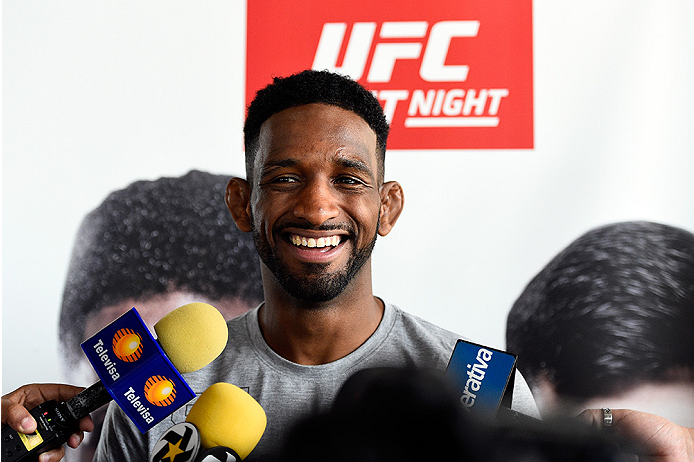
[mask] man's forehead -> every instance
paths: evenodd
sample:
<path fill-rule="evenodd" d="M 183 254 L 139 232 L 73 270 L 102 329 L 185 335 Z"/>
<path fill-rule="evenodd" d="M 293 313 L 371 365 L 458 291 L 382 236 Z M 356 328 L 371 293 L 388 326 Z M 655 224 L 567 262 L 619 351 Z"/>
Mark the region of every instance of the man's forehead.
<path fill-rule="evenodd" d="M 336 106 L 315 103 L 306 105 L 292 107 L 276 113 L 266 120 L 261 127 L 258 150 L 261 155 L 256 157 L 256 166 L 260 167 L 278 162 L 292 162 L 286 157 L 291 157 L 294 162 L 300 161 L 303 155 L 313 150 L 326 149 L 336 163 L 360 162 L 371 164 L 374 169 L 377 162 L 377 138 L 375 133 L 364 119 L 356 113 Z"/>
<path fill-rule="evenodd" d="M 322 126 L 339 127 L 350 125 L 359 126 L 375 137 L 377 135 L 364 118 L 355 112 L 336 105 L 321 103 L 309 103 L 290 107 L 274 113 L 261 124 L 261 131 L 271 129 L 275 129 L 287 126 L 293 127 L 299 130 L 305 128 L 304 121 L 309 120 L 319 122 Z"/>

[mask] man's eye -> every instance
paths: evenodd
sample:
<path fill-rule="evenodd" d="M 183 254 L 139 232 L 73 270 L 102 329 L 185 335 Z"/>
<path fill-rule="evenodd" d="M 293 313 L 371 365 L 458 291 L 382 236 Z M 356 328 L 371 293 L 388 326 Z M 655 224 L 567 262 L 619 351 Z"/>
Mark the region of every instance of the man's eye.
<path fill-rule="evenodd" d="M 277 183 L 293 183 L 298 181 L 296 178 L 288 176 L 282 176 L 274 179 L 270 182 Z"/>
<path fill-rule="evenodd" d="M 268 178 L 260 181 L 260 186 L 267 187 L 281 187 L 293 185 L 299 182 L 299 179 L 293 176 L 289 175 L 282 175 Z"/>
<path fill-rule="evenodd" d="M 356 178 L 352 177 L 339 177 L 334 181 L 339 184 L 350 185 L 359 185 L 363 184 L 363 182 Z"/>

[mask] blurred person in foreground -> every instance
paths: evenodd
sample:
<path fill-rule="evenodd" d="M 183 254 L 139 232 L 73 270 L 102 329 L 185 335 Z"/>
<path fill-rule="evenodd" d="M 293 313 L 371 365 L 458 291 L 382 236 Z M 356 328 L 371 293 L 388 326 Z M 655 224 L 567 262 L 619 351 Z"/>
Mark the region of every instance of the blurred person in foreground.
<path fill-rule="evenodd" d="M 603 409 L 589 409 L 577 417 L 564 416 L 543 421 L 528 419 L 508 421 L 475 418 L 463 409 L 456 389 L 443 373 L 438 371 L 406 368 L 378 368 L 359 371 L 346 381 L 330 410 L 299 422 L 292 431 L 282 454 L 281 462 L 350 462 L 354 460 L 386 462 L 455 461 L 478 462 L 625 462 L 631 460 L 667 462 L 685 462 L 694 460 L 694 429 L 682 427 L 656 415 L 625 409 L 612 409 L 607 415 Z"/>

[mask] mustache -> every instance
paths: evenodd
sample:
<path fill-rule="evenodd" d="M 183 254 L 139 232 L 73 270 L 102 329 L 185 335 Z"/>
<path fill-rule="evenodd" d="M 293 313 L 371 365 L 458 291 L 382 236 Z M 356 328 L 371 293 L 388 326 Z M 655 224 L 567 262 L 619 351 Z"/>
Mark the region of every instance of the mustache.
<path fill-rule="evenodd" d="M 274 232 L 279 233 L 283 233 L 289 228 L 306 230 L 317 231 L 333 231 L 338 230 L 346 232 L 352 238 L 356 233 L 356 229 L 351 223 L 347 222 L 324 223 L 318 226 L 314 226 L 305 221 L 289 221 L 278 224 L 274 227 Z"/>

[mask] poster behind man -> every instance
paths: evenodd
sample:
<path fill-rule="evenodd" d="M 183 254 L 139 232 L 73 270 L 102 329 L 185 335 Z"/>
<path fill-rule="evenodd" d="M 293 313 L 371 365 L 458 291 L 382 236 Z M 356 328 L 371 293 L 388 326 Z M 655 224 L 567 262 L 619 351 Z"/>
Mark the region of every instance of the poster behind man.
<path fill-rule="evenodd" d="M 511 2 L 506 0 L 427 3 L 417 0 L 373 2 L 364 1 L 336 4 L 327 9 L 317 0 L 302 0 L 290 3 L 276 0 L 249 2 L 247 17 L 247 56 L 246 103 L 251 102 L 256 91 L 270 83 L 273 76 L 291 74 L 307 68 L 339 72 L 350 76 L 374 92 L 383 105 L 391 127 L 388 143 L 390 149 L 512 149 L 533 148 L 532 4 L 530 0 Z M 312 11 L 311 15 L 296 15 L 297 11 Z"/>
<path fill-rule="evenodd" d="M 297 45 L 296 54 L 313 62 L 326 24 L 346 23 L 343 48 L 359 24 L 376 23 L 363 72 L 367 81 L 375 63 L 388 64 L 385 44 L 407 44 L 413 58 L 395 56 L 392 79 L 418 77 L 422 85 L 377 88 L 396 103 L 392 120 L 405 122 L 417 89 L 418 110 L 439 110 L 439 117 L 463 117 L 468 90 L 509 89 L 508 96 L 488 91 L 480 117 L 499 116 L 499 129 L 512 126 L 504 137 L 483 136 L 490 127 L 473 127 L 474 136 L 461 135 L 457 146 L 438 135 L 428 138 L 395 134 L 386 161 L 386 179 L 396 179 L 405 187 L 406 207 L 393 233 L 379 241 L 374 252 L 374 291 L 406 310 L 484 344 L 503 350 L 506 314 L 531 277 L 572 240 L 597 225 L 627 220 L 652 220 L 694 231 L 693 147 L 694 92 L 688 80 L 694 69 L 694 38 L 687 20 L 693 13 L 690 2 L 602 2 L 592 0 L 576 6 L 547 1 L 508 2 L 519 9 L 501 23 L 519 40 L 492 47 L 467 62 L 465 52 L 483 41 L 488 46 L 503 37 L 485 35 L 495 15 L 476 9 L 434 17 L 416 16 L 429 8 L 399 8 L 373 4 L 378 16 L 371 17 L 357 5 L 349 18 L 297 8 L 283 13 L 291 33 L 307 17 L 317 22 L 309 34 L 316 48 Z M 27 382 L 61 381 L 56 350 L 58 311 L 74 239 L 81 220 L 111 192 L 137 180 L 182 175 L 192 169 L 243 174 L 242 131 L 246 78 L 246 5 L 242 2 L 159 2 L 106 4 L 70 0 L 57 5 L 17 1 L 3 5 L 3 394 Z M 451 56 L 430 56 L 430 68 L 469 65 L 465 88 L 427 80 L 420 75 L 429 45 L 437 36 L 450 38 Z M 501 67 L 498 77 L 479 80 L 486 58 L 499 63 L 510 46 L 518 46 L 518 67 Z M 475 37 L 456 37 L 439 22 L 479 20 L 479 28 Z M 295 52 L 268 49 L 259 54 L 267 67 L 278 57 Z M 516 123 L 505 118 L 520 90 L 522 98 Z M 248 44 L 259 38 L 249 17 Z M 398 90 L 408 90 L 408 100 L 398 100 Z M 247 11 L 250 15 L 263 2 L 252 2 Z M 491 145 L 489 141 L 512 140 L 507 144 Z M 496 94 L 498 114 L 491 114 Z M 468 104 L 471 117 L 478 106 Z"/>

